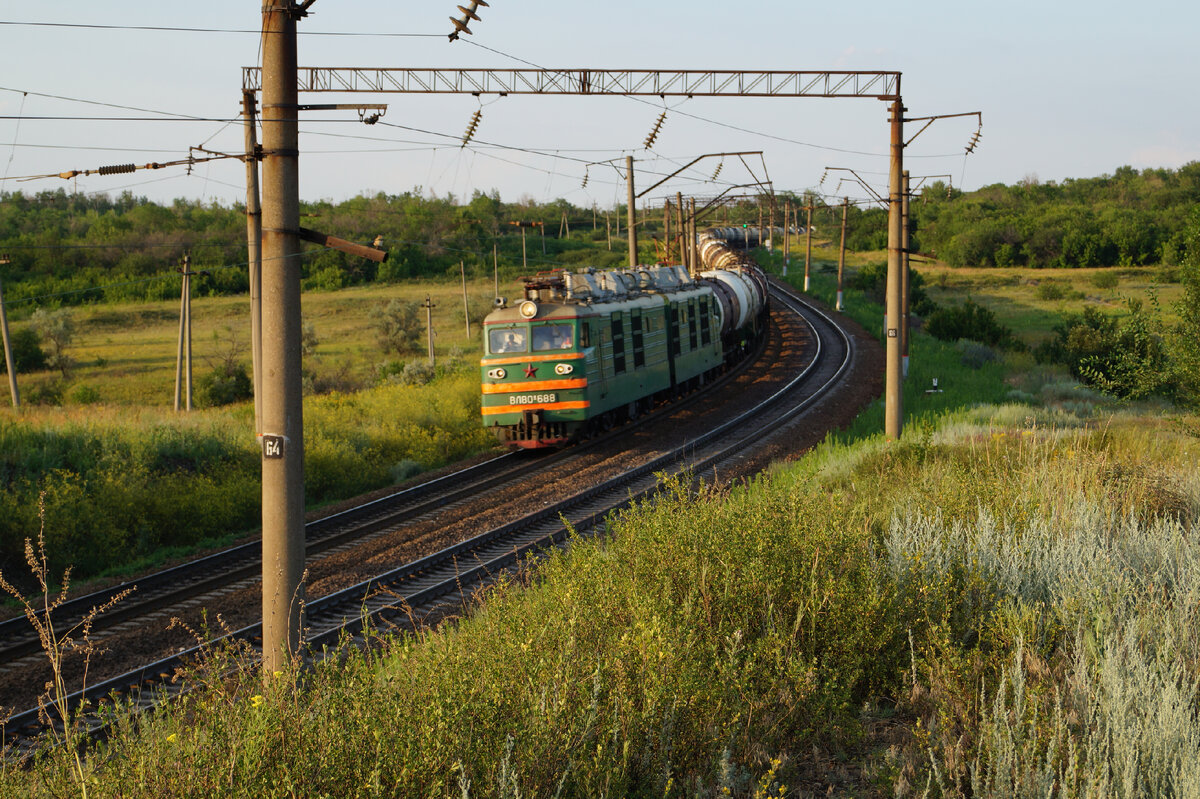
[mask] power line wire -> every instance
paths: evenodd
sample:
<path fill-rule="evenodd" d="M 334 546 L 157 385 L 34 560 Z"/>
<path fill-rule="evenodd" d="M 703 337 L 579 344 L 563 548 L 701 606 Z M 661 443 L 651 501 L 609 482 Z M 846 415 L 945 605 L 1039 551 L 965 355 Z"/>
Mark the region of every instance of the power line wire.
<path fill-rule="evenodd" d="M 176 26 L 145 26 L 101 24 L 24 21 L 8 21 L 0 20 L 0 25 L 9 26 L 64 28 L 92 30 L 114 30 L 160 32 L 242 34 L 262 35 L 261 29 L 208 28 Z M 444 38 L 445 34 L 378 32 L 303 31 L 297 31 L 298 35 L 317 37 L 370 37 L 393 38 Z"/>

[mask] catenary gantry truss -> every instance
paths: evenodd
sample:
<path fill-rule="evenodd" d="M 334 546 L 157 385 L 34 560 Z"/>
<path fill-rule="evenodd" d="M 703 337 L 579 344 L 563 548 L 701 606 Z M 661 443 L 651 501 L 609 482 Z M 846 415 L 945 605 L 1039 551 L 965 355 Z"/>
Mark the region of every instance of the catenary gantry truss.
<path fill-rule="evenodd" d="M 301 67 L 296 70 L 299 92 L 363 92 L 451 94 L 543 94 L 640 96 L 866 98 L 895 101 L 900 98 L 900 73 L 883 71 L 810 71 L 526 69 L 345 68 Z M 243 90 L 258 91 L 261 86 L 261 70 L 257 66 L 243 68 Z"/>

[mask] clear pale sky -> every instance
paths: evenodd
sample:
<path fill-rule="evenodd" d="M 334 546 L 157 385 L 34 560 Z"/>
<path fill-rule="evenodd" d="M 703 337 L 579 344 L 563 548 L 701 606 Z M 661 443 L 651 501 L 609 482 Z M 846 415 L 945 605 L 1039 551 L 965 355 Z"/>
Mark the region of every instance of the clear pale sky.
<path fill-rule="evenodd" d="M 317 0 L 299 25 L 301 66 L 666 69 L 899 70 L 909 117 L 982 110 L 983 137 L 975 154 L 962 155 L 976 125 L 972 118 L 937 122 L 908 147 L 905 164 L 914 176 L 948 174 L 964 189 L 1035 176 L 1043 181 L 1097 176 L 1122 166 L 1174 168 L 1200 158 L 1199 56 L 1200 6 L 1185 2 L 921 2 L 913 3 L 695 2 L 494 0 L 460 42 L 446 41 L 457 0 Z M 360 193 L 422 191 L 468 199 L 472 192 L 498 190 L 505 200 L 566 198 L 577 204 L 608 206 L 624 198 L 624 187 L 612 167 L 592 166 L 584 189 L 585 162 L 636 156 L 641 185 L 708 151 L 761 150 L 776 190 L 816 188 L 825 166 L 852 167 L 882 188 L 886 178 L 887 113 L 884 103 L 874 100 L 620 98 L 306 95 L 301 102 L 385 102 L 385 125 L 362 126 L 353 112 L 305 112 L 301 126 L 301 193 L 304 198 L 341 200 Z M 172 114 L 227 120 L 239 113 L 241 67 L 257 65 L 262 1 L 43 3 L 0 1 L 0 157 L 4 190 L 130 191 L 162 202 L 181 197 L 228 203 L 244 200 L 244 169 L 236 161 L 123 175 L 17 182 L 13 177 L 187 157 L 189 144 L 235 153 L 243 147 L 240 122 L 168 120 Z M 713 160 L 657 191 L 705 194 L 755 179 L 733 158 L 712 184 Z M 476 146 L 460 150 L 459 139 L 481 101 L 484 106 Z M 640 147 L 664 104 L 669 113 L 652 152 Z M 37 116 L 159 118 L 164 121 L 35 120 Z M 127 27 L 115 30 L 10 23 L 57 23 Z M 133 107 L 135 111 L 58 99 L 46 95 Z M 845 186 L 838 192 L 859 196 L 863 190 Z M 319 36 L 334 31 L 370 36 Z M 190 30 L 132 30 L 139 26 Z M 834 177 L 821 190 L 836 190 Z"/>

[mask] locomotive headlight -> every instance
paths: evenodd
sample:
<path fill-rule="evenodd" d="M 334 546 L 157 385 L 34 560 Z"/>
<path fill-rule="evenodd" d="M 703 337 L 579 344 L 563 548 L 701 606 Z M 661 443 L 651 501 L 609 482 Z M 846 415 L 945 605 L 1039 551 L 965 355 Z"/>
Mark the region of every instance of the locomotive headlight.
<path fill-rule="evenodd" d="M 572 373 L 574 369 L 573 364 L 560 363 L 555 366 L 555 373 L 559 375 L 567 375 Z"/>
<path fill-rule="evenodd" d="M 538 309 L 537 303 L 531 300 L 524 300 L 519 307 L 519 311 L 522 317 L 528 319 L 532 319 L 537 315 Z"/>
<path fill-rule="evenodd" d="M 506 376 L 506 370 L 502 368 L 496 368 L 489 370 L 488 375 L 489 378 L 500 380 L 504 379 Z"/>

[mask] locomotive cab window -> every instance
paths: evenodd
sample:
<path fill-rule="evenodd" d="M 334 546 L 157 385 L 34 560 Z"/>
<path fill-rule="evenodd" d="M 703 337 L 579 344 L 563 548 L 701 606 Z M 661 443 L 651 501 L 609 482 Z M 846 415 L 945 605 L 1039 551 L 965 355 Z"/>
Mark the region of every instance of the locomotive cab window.
<path fill-rule="evenodd" d="M 533 347 L 534 351 L 553 351 L 571 349 L 573 345 L 573 330 L 571 325 L 545 325 L 534 327 L 532 333 Z"/>
<path fill-rule="evenodd" d="M 489 351 L 493 354 L 527 352 L 526 330 L 522 329 L 512 328 L 491 329 L 488 335 Z"/>

